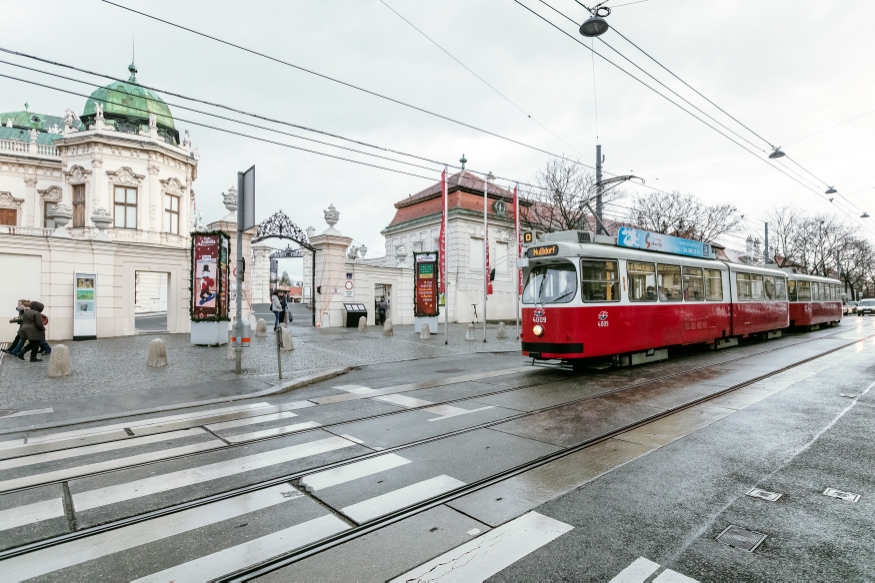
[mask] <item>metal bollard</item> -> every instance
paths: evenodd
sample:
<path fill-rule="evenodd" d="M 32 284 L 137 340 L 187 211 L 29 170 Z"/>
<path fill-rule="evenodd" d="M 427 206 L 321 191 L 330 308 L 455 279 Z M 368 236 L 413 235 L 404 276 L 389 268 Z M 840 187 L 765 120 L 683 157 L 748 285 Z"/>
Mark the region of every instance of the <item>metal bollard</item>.
<path fill-rule="evenodd" d="M 276 346 L 278 366 L 278 376 L 281 381 L 282 379 L 282 368 L 281 357 L 282 335 L 282 328 L 278 328 L 275 332 L 276 338 Z"/>

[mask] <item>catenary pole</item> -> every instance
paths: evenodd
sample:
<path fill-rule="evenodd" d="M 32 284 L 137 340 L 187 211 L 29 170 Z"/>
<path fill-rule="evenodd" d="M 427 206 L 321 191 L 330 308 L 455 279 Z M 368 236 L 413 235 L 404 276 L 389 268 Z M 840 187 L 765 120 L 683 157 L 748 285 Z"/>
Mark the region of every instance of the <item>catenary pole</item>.
<path fill-rule="evenodd" d="M 765 222 L 764 243 L 764 252 L 765 264 L 767 265 L 773 261 L 770 255 L 769 238 L 769 226 L 768 222 Z"/>
<path fill-rule="evenodd" d="M 445 345 L 448 345 L 449 311 L 449 285 L 448 276 L 449 270 L 447 250 L 449 246 L 448 241 L 448 173 L 448 166 L 445 164 L 442 183 L 443 213 L 443 247 L 440 251 L 443 255 L 443 269 L 440 275 L 442 279 L 444 287 L 445 315 Z"/>
<path fill-rule="evenodd" d="M 597 219 L 596 232 L 601 234 L 603 221 L 602 217 L 603 211 L 603 192 L 601 183 L 602 181 L 602 160 L 601 145 L 596 145 L 596 211 Z"/>
<path fill-rule="evenodd" d="M 487 260 L 488 250 L 488 222 L 487 224 L 488 177 L 484 175 L 484 213 L 483 217 L 484 231 L 484 242 L 483 265 L 484 268 L 483 293 L 484 302 L 483 307 L 483 334 L 484 332 L 483 342 L 487 342 L 486 333 L 486 321 L 487 309 L 486 305 L 487 301 L 488 287 L 489 277 Z"/>
<path fill-rule="evenodd" d="M 235 349 L 235 370 L 236 374 L 242 374 L 242 335 L 243 331 L 242 316 L 242 288 L 243 242 L 244 204 L 244 172 L 238 172 L 237 197 L 238 195 L 237 208 L 236 270 L 236 296 Z"/>
<path fill-rule="evenodd" d="M 520 222 L 519 213 L 518 190 L 518 182 L 514 189 L 514 214 L 515 228 L 516 254 L 517 260 L 514 266 L 516 275 L 515 280 L 515 287 L 514 291 L 515 299 L 515 308 L 517 335 L 517 339 L 521 338 L 520 321 L 520 298 L 519 289 L 521 285 L 521 271 L 519 268 L 520 246 Z"/>

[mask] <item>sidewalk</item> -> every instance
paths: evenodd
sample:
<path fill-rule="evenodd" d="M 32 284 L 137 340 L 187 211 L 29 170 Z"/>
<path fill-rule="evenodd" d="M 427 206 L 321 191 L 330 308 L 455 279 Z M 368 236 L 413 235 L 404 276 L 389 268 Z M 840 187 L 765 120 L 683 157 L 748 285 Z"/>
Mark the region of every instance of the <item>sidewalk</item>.
<path fill-rule="evenodd" d="M 263 392 L 278 384 L 275 337 L 270 328 L 268 338 L 252 338 L 252 346 L 244 349 L 243 374 L 234 374 L 234 361 L 227 359 L 228 347 L 202 347 L 191 345 L 189 334 L 153 334 L 75 342 L 63 342 L 70 350 L 74 373 L 68 377 L 49 378 L 46 373 L 47 363 L 24 362 L 5 354 L 0 362 L 0 411 L 0 420 L 11 411 L 18 412 L 44 408 L 64 401 L 70 407 L 97 414 L 108 409 L 134 410 L 148 405 L 153 407 Z M 444 344 L 443 327 L 428 340 L 421 340 L 411 326 L 397 326 L 393 337 L 383 337 L 381 327 L 372 327 L 365 332 L 343 328 L 322 329 L 303 326 L 292 326 L 292 334 L 295 350 L 281 353 L 284 382 L 332 369 L 343 369 L 362 365 L 479 352 L 519 351 L 513 326 L 508 327 L 508 340 L 496 340 L 497 325 L 487 325 L 488 342 L 482 342 L 482 327 L 478 329 L 478 341 L 464 341 L 467 324 L 450 324 L 449 346 Z M 167 347 L 169 366 L 164 368 L 147 368 L 148 345 L 155 338 L 163 339 Z M 48 421 L 39 414 L 31 422 Z"/>

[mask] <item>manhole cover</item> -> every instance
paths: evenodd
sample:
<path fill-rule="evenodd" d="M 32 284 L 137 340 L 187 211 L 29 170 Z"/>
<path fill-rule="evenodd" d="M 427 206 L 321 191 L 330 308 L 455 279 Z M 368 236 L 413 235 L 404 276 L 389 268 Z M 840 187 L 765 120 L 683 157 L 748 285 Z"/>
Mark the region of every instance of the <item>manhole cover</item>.
<path fill-rule="evenodd" d="M 823 493 L 824 495 L 840 499 L 846 501 L 852 502 L 856 502 L 860 499 L 861 495 L 848 492 L 842 491 L 832 488 L 827 488 Z"/>
<path fill-rule="evenodd" d="M 746 495 L 752 497 L 763 499 L 770 502 L 774 502 L 778 500 L 783 494 L 771 492 L 756 488 L 752 488 Z"/>
<path fill-rule="evenodd" d="M 721 543 L 750 552 L 753 552 L 765 539 L 767 535 L 753 531 L 748 530 L 735 525 L 731 525 L 715 538 Z"/>
<path fill-rule="evenodd" d="M 434 372 L 441 373 L 456 373 L 465 372 L 466 369 L 448 369 L 444 370 L 440 370 Z"/>

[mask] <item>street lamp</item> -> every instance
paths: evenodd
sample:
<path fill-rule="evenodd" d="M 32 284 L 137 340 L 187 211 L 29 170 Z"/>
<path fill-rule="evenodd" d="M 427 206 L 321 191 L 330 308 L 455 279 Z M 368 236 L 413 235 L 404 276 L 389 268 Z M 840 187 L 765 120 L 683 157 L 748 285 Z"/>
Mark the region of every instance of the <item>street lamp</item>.
<path fill-rule="evenodd" d="M 486 329 L 487 301 L 489 279 L 490 275 L 488 269 L 487 261 L 488 247 L 488 225 L 487 221 L 488 203 L 488 184 L 496 179 L 491 170 L 484 180 L 484 213 L 483 217 L 484 225 L 484 252 L 483 257 L 484 279 L 483 281 L 484 285 L 483 295 L 484 299 L 483 310 L 483 327 L 484 337 L 483 341 L 487 342 Z"/>
<path fill-rule="evenodd" d="M 771 159 L 776 159 L 781 158 L 786 156 L 786 154 L 777 147 L 773 147 L 773 152 L 769 154 L 768 158 Z"/>
<path fill-rule="evenodd" d="M 831 186 L 825 192 L 825 194 L 837 194 L 838 191 L 833 187 Z"/>
<path fill-rule="evenodd" d="M 610 27 L 604 18 L 610 15 L 610 8 L 597 5 L 590 8 L 584 6 L 591 14 L 590 18 L 583 22 L 579 29 L 580 34 L 586 37 L 591 38 L 600 36 L 606 32 Z"/>
<path fill-rule="evenodd" d="M 870 217 L 868 213 L 864 211 L 860 218 L 868 218 Z"/>

